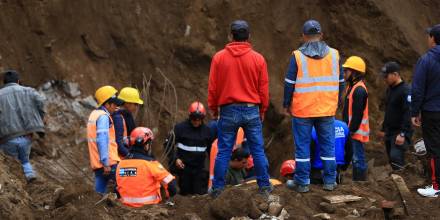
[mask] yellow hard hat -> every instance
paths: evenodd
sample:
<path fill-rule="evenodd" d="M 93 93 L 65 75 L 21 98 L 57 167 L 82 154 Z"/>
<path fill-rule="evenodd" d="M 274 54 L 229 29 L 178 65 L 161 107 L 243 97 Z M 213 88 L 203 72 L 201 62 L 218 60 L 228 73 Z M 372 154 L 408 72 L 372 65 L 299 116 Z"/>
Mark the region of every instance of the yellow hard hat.
<path fill-rule="evenodd" d="M 138 90 L 134 88 L 130 87 L 124 87 L 120 92 L 118 98 L 122 100 L 127 103 L 133 103 L 140 104 L 142 105 L 144 103 L 142 99 L 140 99 L 140 95 Z"/>
<path fill-rule="evenodd" d="M 364 61 L 361 57 L 355 56 L 350 56 L 343 65 L 344 68 L 349 68 L 365 74 L 366 70 L 366 65 Z"/>
<path fill-rule="evenodd" d="M 112 86 L 107 85 L 107 86 L 100 87 L 95 93 L 95 97 L 98 103 L 98 106 L 100 106 L 104 103 L 109 99 L 113 97 L 117 92 L 117 90 Z"/>

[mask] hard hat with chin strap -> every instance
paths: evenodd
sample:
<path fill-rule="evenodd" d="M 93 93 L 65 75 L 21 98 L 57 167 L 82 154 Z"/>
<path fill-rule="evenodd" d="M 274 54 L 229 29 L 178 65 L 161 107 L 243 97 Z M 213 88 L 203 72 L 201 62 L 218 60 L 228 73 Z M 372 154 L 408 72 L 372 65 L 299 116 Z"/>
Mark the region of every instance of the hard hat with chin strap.
<path fill-rule="evenodd" d="M 367 73 L 366 72 L 366 65 L 364 61 L 361 57 L 357 56 L 350 56 L 343 65 L 343 68 L 347 68 L 355 70 L 363 74 Z"/>

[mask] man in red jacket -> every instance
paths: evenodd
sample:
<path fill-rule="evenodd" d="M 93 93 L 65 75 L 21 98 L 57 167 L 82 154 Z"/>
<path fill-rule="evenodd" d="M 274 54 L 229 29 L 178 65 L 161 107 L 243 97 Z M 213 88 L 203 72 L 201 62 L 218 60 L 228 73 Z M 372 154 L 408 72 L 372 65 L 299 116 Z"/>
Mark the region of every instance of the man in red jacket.
<path fill-rule="evenodd" d="M 268 195 L 272 190 L 272 186 L 269 181 L 268 166 L 268 162 L 264 151 L 262 129 L 262 121 L 269 102 L 268 79 L 267 65 L 263 56 L 252 49 L 252 45 L 248 42 L 249 36 L 249 27 L 246 21 L 238 20 L 231 23 L 231 33 L 230 38 L 232 42 L 226 45 L 224 49 L 215 54 L 212 60 L 210 72 L 208 91 L 208 105 L 214 116 L 219 117 L 218 128 L 218 153 L 215 163 L 213 185 L 209 195 L 216 197 L 223 191 L 225 183 L 225 177 L 238 129 L 242 127 L 250 147 L 251 154 L 254 159 L 257 181 L 261 194 Z"/>

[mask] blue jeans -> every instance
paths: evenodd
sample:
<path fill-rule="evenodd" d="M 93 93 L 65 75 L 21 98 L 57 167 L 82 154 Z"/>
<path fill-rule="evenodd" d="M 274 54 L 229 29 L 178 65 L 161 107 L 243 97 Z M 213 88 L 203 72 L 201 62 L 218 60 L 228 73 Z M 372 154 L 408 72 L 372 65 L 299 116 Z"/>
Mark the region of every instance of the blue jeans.
<path fill-rule="evenodd" d="M 335 138 L 334 117 L 299 118 L 297 117 L 293 117 L 292 122 L 292 130 L 296 147 L 295 154 L 296 165 L 295 176 L 295 183 L 299 185 L 310 185 L 310 171 L 311 167 L 310 160 L 310 149 L 312 128 L 315 127 L 317 133 L 318 141 L 320 144 L 320 155 L 323 165 L 323 178 L 324 184 L 336 184 L 336 171 L 335 148 Z"/>
<path fill-rule="evenodd" d="M 360 171 L 366 171 L 368 167 L 365 156 L 364 144 L 361 142 L 357 140 L 353 140 L 352 138 L 353 157 L 352 159 L 353 169 L 356 169 Z"/>
<path fill-rule="evenodd" d="M 228 169 L 233 147 L 235 143 L 237 134 L 239 127 L 242 127 L 252 156 L 254 161 L 254 165 L 257 182 L 260 188 L 270 187 L 268 169 L 269 165 L 264 150 L 264 145 L 262 131 L 262 124 L 259 113 L 259 107 L 255 106 L 249 107 L 245 105 L 228 105 L 220 108 L 220 118 L 218 124 L 218 152 L 215 163 L 213 185 L 213 189 L 223 189 L 225 185 L 225 176 Z"/>
<path fill-rule="evenodd" d="M 0 145 L 0 149 L 1 149 L 7 154 L 14 157 L 20 161 L 26 178 L 27 179 L 35 178 L 37 176 L 36 175 L 30 162 L 29 158 L 31 150 L 31 138 L 26 136 L 21 136 L 12 139 Z"/>
<path fill-rule="evenodd" d="M 113 165 L 111 168 L 111 171 L 109 175 L 104 175 L 103 172 L 104 172 L 103 168 L 95 170 L 94 172 L 95 174 L 95 191 L 101 194 L 105 194 L 107 191 L 107 186 L 109 181 L 111 180 L 116 184 L 115 174 L 116 172 L 117 165 Z"/>

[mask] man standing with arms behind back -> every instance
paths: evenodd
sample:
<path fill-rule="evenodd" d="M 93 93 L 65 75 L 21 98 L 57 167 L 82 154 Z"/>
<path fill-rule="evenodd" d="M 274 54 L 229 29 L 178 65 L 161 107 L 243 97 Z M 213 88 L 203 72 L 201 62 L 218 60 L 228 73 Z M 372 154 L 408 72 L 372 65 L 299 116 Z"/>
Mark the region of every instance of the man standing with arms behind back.
<path fill-rule="evenodd" d="M 231 33 L 230 37 L 232 42 L 226 45 L 224 49 L 215 54 L 212 60 L 210 71 L 208 90 L 208 106 L 216 118 L 219 114 L 218 129 L 218 154 L 216 158 L 214 173 L 213 186 L 210 191 L 210 195 L 215 198 L 223 191 L 225 184 L 225 176 L 228 168 L 233 146 L 234 146 L 238 129 L 242 126 L 246 138 L 249 144 L 251 153 L 254 159 L 257 182 L 261 193 L 267 196 L 272 190 L 272 186 L 269 181 L 268 166 L 268 161 L 265 155 L 262 131 L 262 122 L 269 103 L 268 78 L 267 65 L 263 56 L 252 49 L 249 39 L 249 27 L 247 22 L 242 20 L 237 20 L 231 23 Z"/>
<path fill-rule="evenodd" d="M 416 65 L 412 85 L 411 119 L 414 126 L 422 127 L 424 141 L 430 158 L 429 165 L 431 169 L 431 175 L 432 185 L 417 190 L 420 195 L 427 197 L 437 197 L 440 193 L 440 119 L 440 24 L 438 24 L 428 29 L 428 44 L 431 49 L 419 59 Z"/>
<path fill-rule="evenodd" d="M 318 21 L 312 20 L 307 20 L 303 27 L 303 45 L 292 53 L 291 59 L 285 80 L 284 99 L 283 106 L 285 110 L 285 114 L 292 117 L 292 129 L 296 147 L 295 152 L 296 170 L 294 180 L 295 184 L 290 186 L 296 191 L 304 193 L 309 191 L 310 177 L 310 148 L 312 128 L 315 127 L 317 132 L 318 140 L 321 145 L 320 151 L 324 169 L 323 177 L 325 190 L 333 191 L 336 185 L 335 137 L 334 124 L 334 118 L 337 108 L 340 94 L 342 93 L 344 86 L 344 80 L 339 61 L 339 51 L 328 46 L 322 39 L 321 27 Z"/>

